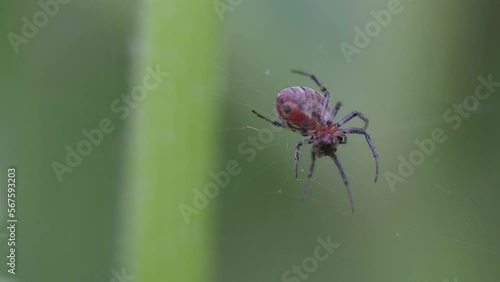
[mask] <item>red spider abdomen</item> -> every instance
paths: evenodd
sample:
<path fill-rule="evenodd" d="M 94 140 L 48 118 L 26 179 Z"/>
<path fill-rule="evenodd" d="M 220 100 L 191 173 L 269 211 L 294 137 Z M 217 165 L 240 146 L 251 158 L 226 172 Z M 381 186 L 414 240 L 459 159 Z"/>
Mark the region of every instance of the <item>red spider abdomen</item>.
<path fill-rule="evenodd" d="M 288 116 L 288 121 L 293 124 L 303 126 L 307 125 L 307 123 L 311 118 L 302 111 L 301 112 L 300 108 L 297 107 L 291 111 Z"/>
<path fill-rule="evenodd" d="M 320 115 L 323 108 L 324 99 L 322 95 L 310 88 L 304 87 L 291 87 L 282 90 L 278 95 L 275 105 L 275 108 L 277 116 L 283 123 L 289 127 L 304 131 L 310 130 L 314 130 L 320 121 Z"/>

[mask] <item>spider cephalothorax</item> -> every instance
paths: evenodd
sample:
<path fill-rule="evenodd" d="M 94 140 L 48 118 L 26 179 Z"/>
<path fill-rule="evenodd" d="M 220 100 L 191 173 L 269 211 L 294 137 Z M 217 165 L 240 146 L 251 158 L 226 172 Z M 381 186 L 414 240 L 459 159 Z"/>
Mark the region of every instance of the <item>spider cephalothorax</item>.
<path fill-rule="evenodd" d="M 304 136 L 311 136 L 311 138 L 306 140 L 301 141 L 297 144 L 295 154 L 295 178 L 298 174 L 298 164 L 300 148 L 302 145 L 313 144 L 313 148 L 311 154 L 312 160 L 306 184 L 302 198 L 303 200 L 307 193 L 310 180 L 313 174 L 316 157 L 328 156 L 332 158 L 339 170 L 347 189 L 352 210 L 354 213 L 354 205 L 351 193 L 345 173 L 335 153 L 339 144 L 346 144 L 347 140 L 346 134 L 363 134 L 365 137 L 371 149 L 376 162 L 376 171 L 375 182 L 377 181 L 379 169 L 378 160 L 378 155 L 368 133 L 365 130 L 368 124 L 368 120 L 361 112 L 353 111 L 342 118 L 335 123 L 333 121 L 342 103 L 338 102 L 332 110 L 329 105 L 330 94 L 326 88 L 320 83 L 314 75 L 300 71 L 292 70 L 293 73 L 309 76 L 318 86 L 325 96 L 310 88 L 299 86 L 285 88 L 278 94 L 275 105 L 275 110 L 279 121 L 273 121 L 252 110 L 252 112 L 261 118 L 277 126 L 290 129 L 299 132 Z M 365 124 L 363 128 L 349 127 L 351 128 L 341 128 L 342 125 L 349 121 L 354 117 L 358 117 L 363 120 Z"/>

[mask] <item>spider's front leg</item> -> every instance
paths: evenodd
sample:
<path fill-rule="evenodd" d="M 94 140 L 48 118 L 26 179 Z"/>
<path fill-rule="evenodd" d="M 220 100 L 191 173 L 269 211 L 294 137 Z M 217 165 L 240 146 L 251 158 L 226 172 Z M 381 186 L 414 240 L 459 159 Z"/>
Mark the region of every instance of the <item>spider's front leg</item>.
<path fill-rule="evenodd" d="M 363 128 L 366 129 L 368 125 L 369 121 L 361 112 L 357 111 L 352 111 L 345 116 L 340 119 L 335 125 L 338 127 L 346 123 L 355 117 L 358 117 L 365 122 L 365 124 Z"/>
<path fill-rule="evenodd" d="M 379 171 L 379 165 L 378 154 L 373 143 L 372 142 L 370 137 L 366 130 L 361 128 L 344 128 L 346 129 L 342 129 L 345 134 L 362 134 L 364 135 L 369 146 L 372 152 L 376 162 L 376 174 L 374 182 L 376 182 L 378 177 Z"/>
<path fill-rule="evenodd" d="M 303 145 L 311 144 L 314 143 L 314 140 L 310 139 L 306 140 L 303 140 L 299 142 L 296 146 L 295 155 L 295 176 L 297 179 L 298 175 L 298 164 L 300 151 L 300 147 Z"/>
<path fill-rule="evenodd" d="M 341 106 L 341 102 L 337 102 L 332 111 L 330 119 L 334 119 L 337 114 L 337 113 Z"/>

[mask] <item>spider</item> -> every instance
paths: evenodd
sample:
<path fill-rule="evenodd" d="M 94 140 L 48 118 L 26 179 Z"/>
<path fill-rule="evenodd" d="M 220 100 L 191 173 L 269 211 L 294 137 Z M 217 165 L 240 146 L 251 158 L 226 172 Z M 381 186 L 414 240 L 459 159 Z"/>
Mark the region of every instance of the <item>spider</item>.
<path fill-rule="evenodd" d="M 312 161 L 309 170 L 305 187 L 301 199 L 303 201 L 308 192 L 310 180 L 313 174 L 316 159 L 325 156 L 332 158 L 339 171 L 347 190 L 352 211 L 354 214 L 354 204 L 351 191 L 349 187 L 347 177 L 336 154 L 338 144 L 347 144 L 347 134 L 363 134 L 375 158 L 376 170 L 375 183 L 377 180 L 379 171 L 378 154 L 366 129 L 369 121 L 360 111 L 352 111 L 336 122 L 332 122 L 341 106 L 340 102 L 336 103 L 333 109 L 330 109 L 329 102 L 331 96 L 327 89 L 319 82 L 315 75 L 306 72 L 295 70 L 290 72 L 302 75 L 307 76 L 314 81 L 324 95 L 310 88 L 301 86 L 297 86 L 286 88 L 279 92 L 275 104 L 275 110 L 279 121 L 272 120 L 267 118 L 253 110 L 251 111 L 259 117 L 276 126 L 289 129 L 302 134 L 302 136 L 310 136 L 310 139 L 302 140 L 296 145 L 295 156 L 295 176 L 297 179 L 298 173 L 298 167 L 299 155 L 301 146 L 313 143 L 311 155 Z M 340 127 L 355 117 L 359 118 L 365 123 L 363 128 L 350 127 L 346 128 Z"/>

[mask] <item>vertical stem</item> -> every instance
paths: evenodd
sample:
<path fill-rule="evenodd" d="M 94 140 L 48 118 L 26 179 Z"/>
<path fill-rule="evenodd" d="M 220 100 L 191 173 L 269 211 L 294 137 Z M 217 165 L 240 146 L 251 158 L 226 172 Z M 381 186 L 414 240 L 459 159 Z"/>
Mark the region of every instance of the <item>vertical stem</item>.
<path fill-rule="evenodd" d="M 210 1 L 143 1 L 142 36 L 137 42 L 146 42 L 145 49 L 138 52 L 145 56 L 138 59 L 133 76 L 137 84 L 141 84 L 145 67 L 157 68 L 169 74 L 158 86 L 149 92 L 139 115 L 135 117 L 130 133 L 133 141 L 130 145 L 131 153 L 130 181 L 134 211 L 129 228 L 133 231 L 131 241 L 137 268 L 138 281 L 212 281 L 213 211 L 213 203 L 197 211 L 194 216 L 183 216 L 180 210 L 181 202 L 193 208 L 193 188 L 201 189 L 208 180 L 209 166 L 216 162 L 217 151 L 214 131 L 217 109 L 214 93 L 219 92 L 216 71 L 211 63 L 217 60 L 219 21 Z"/>

